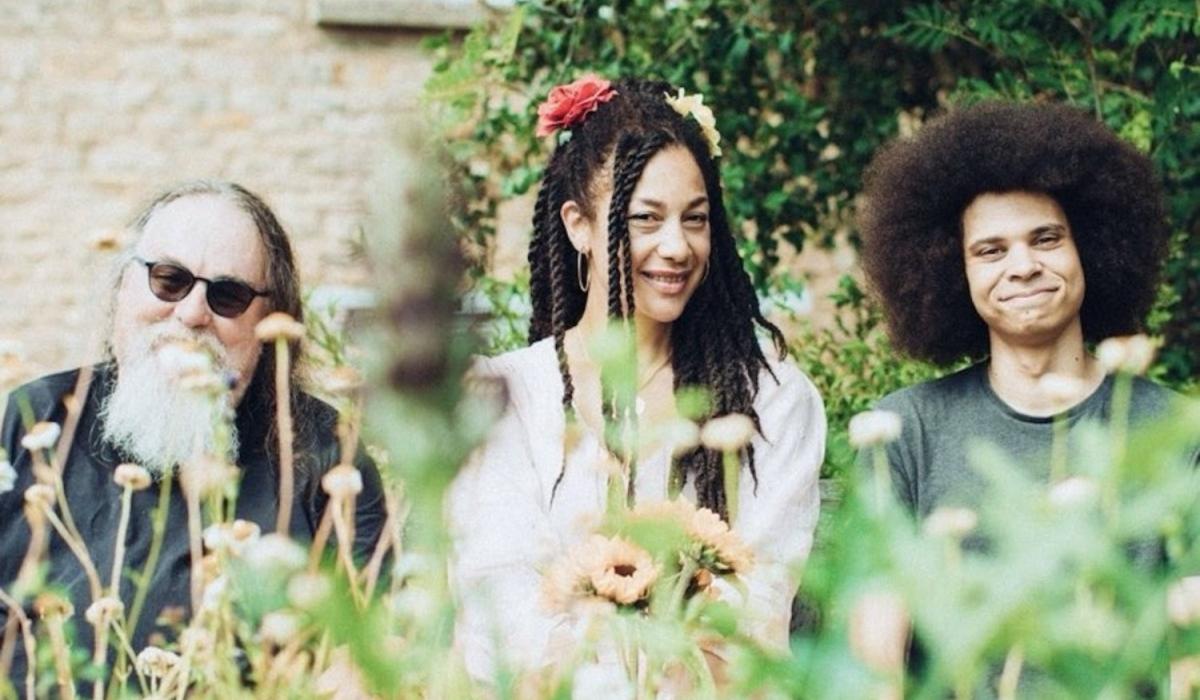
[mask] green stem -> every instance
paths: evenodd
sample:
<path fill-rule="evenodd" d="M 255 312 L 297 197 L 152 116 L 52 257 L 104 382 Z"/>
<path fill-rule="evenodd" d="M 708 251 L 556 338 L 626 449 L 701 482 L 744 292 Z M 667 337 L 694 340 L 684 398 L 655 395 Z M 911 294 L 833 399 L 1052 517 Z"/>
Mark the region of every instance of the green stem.
<path fill-rule="evenodd" d="M 890 467 L 883 446 L 877 445 L 872 448 L 875 489 L 875 504 L 877 513 L 883 512 L 886 495 L 890 487 Z"/>
<path fill-rule="evenodd" d="M 126 624 L 131 633 L 136 633 L 137 623 L 148 593 L 150 582 L 156 567 L 161 552 L 165 531 L 167 514 L 169 509 L 171 489 L 173 478 L 169 472 L 164 476 L 160 486 L 159 498 L 152 523 L 152 539 L 146 562 L 144 566 Z"/>
<path fill-rule="evenodd" d="M 725 451 L 723 455 L 723 469 L 724 485 L 728 522 L 731 526 L 736 522 L 737 516 L 739 496 L 739 474 L 741 465 L 737 451 Z"/>

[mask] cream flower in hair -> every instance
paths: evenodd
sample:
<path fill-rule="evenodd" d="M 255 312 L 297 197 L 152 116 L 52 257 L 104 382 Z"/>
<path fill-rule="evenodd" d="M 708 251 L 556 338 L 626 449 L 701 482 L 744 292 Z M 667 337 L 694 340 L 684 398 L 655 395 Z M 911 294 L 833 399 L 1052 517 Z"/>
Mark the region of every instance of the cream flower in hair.
<path fill-rule="evenodd" d="M 673 109 L 684 117 L 691 116 L 696 119 L 708 143 L 712 156 L 717 157 L 721 156 L 722 152 L 719 145 L 720 135 L 716 128 L 715 117 L 710 107 L 703 105 L 703 95 L 699 94 L 687 95 L 681 87 L 677 96 L 664 95 L 665 100 Z"/>

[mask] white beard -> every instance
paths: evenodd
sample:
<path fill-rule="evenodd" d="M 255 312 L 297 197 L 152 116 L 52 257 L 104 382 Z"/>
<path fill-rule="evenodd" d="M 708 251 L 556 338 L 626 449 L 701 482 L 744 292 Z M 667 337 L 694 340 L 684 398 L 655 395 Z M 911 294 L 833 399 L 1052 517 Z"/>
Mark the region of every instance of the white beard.
<path fill-rule="evenodd" d="M 160 361 L 160 352 L 170 341 L 185 340 L 195 342 L 212 353 L 217 371 L 224 375 L 229 372 L 228 359 L 223 347 L 209 334 L 195 333 L 167 321 L 141 330 L 133 335 L 123 356 L 117 358 L 118 370 L 115 387 L 102 406 L 100 412 L 104 438 L 110 444 L 158 477 L 172 472 L 178 465 L 203 454 L 234 460 L 237 453 L 237 432 L 232 420 L 228 421 L 228 435 L 221 440 L 218 422 L 228 410 L 228 391 L 217 398 L 205 393 L 183 388 Z M 220 443 L 227 443 L 228 450 L 222 449 Z"/>

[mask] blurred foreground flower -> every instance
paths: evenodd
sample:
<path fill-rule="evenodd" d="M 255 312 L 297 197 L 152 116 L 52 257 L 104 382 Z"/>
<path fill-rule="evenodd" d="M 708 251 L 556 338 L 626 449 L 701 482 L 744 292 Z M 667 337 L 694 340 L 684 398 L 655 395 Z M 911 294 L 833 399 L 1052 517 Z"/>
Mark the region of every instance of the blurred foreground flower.
<path fill-rule="evenodd" d="M 153 646 L 148 646 L 137 654 L 136 663 L 138 671 L 144 675 L 154 678 L 163 678 L 179 665 L 181 659 L 176 653 Z"/>
<path fill-rule="evenodd" d="M 1099 493 L 1099 486 L 1092 478 L 1077 475 L 1066 478 L 1050 487 L 1048 495 L 1049 502 L 1057 508 L 1066 509 L 1089 504 L 1094 502 Z"/>
<path fill-rule="evenodd" d="M 367 691 L 360 671 L 354 664 L 346 647 L 337 647 L 333 652 L 331 664 L 316 678 L 315 689 L 320 696 L 332 700 L 371 700 L 372 696 Z"/>
<path fill-rule="evenodd" d="M 1169 587 L 1167 593 L 1167 606 L 1168 616 L 1174 626 L 1187 627 L 1196 624 L 1200 619 L 1200 576 L 1187 576 L 1176 582 Z"/>
<path fill-rule="evenodd" d="M 348 499 L 360 493 L 364 487 L 360 471 L 352 465 L 342 464 L 331 469 L 322 477 L 321 482 L 322 487 L 329 496 L 334 499 Z"/>
<path fill-rule="evenodd" d="M 976 528 L 978 521 L 978 515 L 970 509 L 955 507 L 939 507 L 927 516 L 923 524 L 923 529 L 926 534 L 933 537 L 945 537 L 960 540 Z"/>
<path fill-rule="evenodd" d="M 295 639 L 302 629 L 302 622 L 296 614 L 284 611 L 274 611 L 264 615 L 260 623 L 259 634 L 262 640 L 278 646 L 283 646 Z"/>
<path fill-rule="evenodd" d="M 146 488 L 151 484 L 152 480 L 148 471 L 139 465 L 131 463 L 124 463 L 117 466 L 114 472 L 114 482 L 123 488 L 127 487 L 134 491 L 138 491 Z"/>
<path fill-rule="evenodd" d="M 849 643 L 854 654 L 870 669 L 881 674 L 895 674 L 902 670 L 909 629 L 909 615 L 904 601 L 898 594 L 888 591 L 872 591 L 863 594 L 856 600 L 850 613 L 849 628 Z"/>
<path fill-rule="evenodd" d="M 650 590 L 658 576 L 658 569 L 647 551 L 623 538 L 595 535 L 570 549 L 547 573 L 543 581 L 543 593 L 550 607 L 557 610 L 570 610 L 576 603 L 595 598 L 623 606 L 634 606 L 647 602 Z"/>
<path fill-rule="evenodd" d="M 277 533 L 273 533 L 261 537 L 250 544 L 245 553 L 245 559 L 258 570 L 266 572 L 285 571 L 296 571 L 304 567 L 307 562 L 307 554 L 301 546 L 286 536 Z"/>
<path fill-rule="evenodd" d="M 270 314 L 257 324 L 255 328 L 256 337 L 263 342 L 272 342 L 277 340 L 298 341 L 305 337 L 305 328 L 303 324 L 297 321 L 287 313 L 278 311 Z"/>
<path fill-rule="evenodd" d="M 1187 700 L 1195 697 L 1195 691 L 1200 688 L 1200 654 L 1172 660 L 1170 664 L 1169 676 L 1170 696 L 1171 700 Z"/>
<path fill-rule="evenodd" d="M 857 414 L 851 418 L 848 428 L 850 442 L 852 446 L 859 449 L 887 444 L 896 440 L 901 432 L 901 419 L 899 415 L 890 411 L 872 410 Z"/>
<path fill-rule="evenodd" d="M 729 414 L 708 420 L 700 431 L 700 441 L 707 448 L 722 452 L 736 452 L 749 443 L 755 431 L 754 423 L 748 416 L 741 414 Z"/>
<path fill-rule="evenodd" d="M 119 619 L 124 613 L 124 603 L 119 599 L 112 596 L 107 596 L 97 600 L 90 605 L 85 612 L 85 619 L 94 626 L 102 626 Z"/>
<path fill-rule="evenodd" d="M 1097 346 L 1096 357 L 1107 373 L 1122 372 L 1135 375 L 1144 374 L 1153 362 L 1156 352 L 1156 343 L 1146 335 L 1139 334 L 1130 336 L 1112 337 L 1104 340 Z"/>
<path fill-rule="evenodd" d="M 259 539 L 261 531 L 259 525 L 251 521 L 238 519 L 230 523 L 215 523 L 204 530 L 203 535 L 204 546 L 211 551 L 226 551 L 235 556 L 241 556 L 251 544 Z"/>
<path fill-rule="evenodd" d="M 195 492 L 198 498 L 203 498 L 212 493 L 221 491 L 235 483 L 240 474 L 237 467 L 223 460 L 206 455 L 183 463 L 181 470 L 181 485 L 186 492 Z"/>
<path fill-rule="evenodd" d="M 35 424 L 21 439 L 21 444 L 26 450 L 33 451 L 51 449 L 56 443 L 61 433 L 61 427 L 55 423 L 42 421 Z"/>

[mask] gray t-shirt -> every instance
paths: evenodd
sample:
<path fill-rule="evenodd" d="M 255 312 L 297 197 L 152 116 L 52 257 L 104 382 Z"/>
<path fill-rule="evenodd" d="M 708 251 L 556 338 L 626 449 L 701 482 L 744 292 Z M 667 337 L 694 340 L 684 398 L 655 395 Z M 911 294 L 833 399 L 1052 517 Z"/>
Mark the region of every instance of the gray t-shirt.
<path fill-rule="evenodd" d="M 1048 479 L 1053 439 L 1053 417 L 1027 416 L 1012 409 L 995 394 L 987 379 L 986 363 L 980 363 L 945 377 L 902 389 L 881 399 L 876 408 L 900 414 L 903 426 L 899 439 L 886 447 L 894 488 L 900 501 L 922 519 L 938 506 L 979 507 L 988 486 L 984 478 L 968 465 L 968 450 L 973 443 L 987 441 L 1001 448 L 1034 479 Z M 1133 380 L 1129 414 L 1132 425 L 1165 414 L 1178 393 L 1139 377 Z M 1110 376 L 1087 398 L 1066 412 L 1069 437 L 1085 422 L 1107 422 L 1111 413 L 1114 379 Z M 859 458 L 865 466 L 871 461 L 867 450 Z"/>

